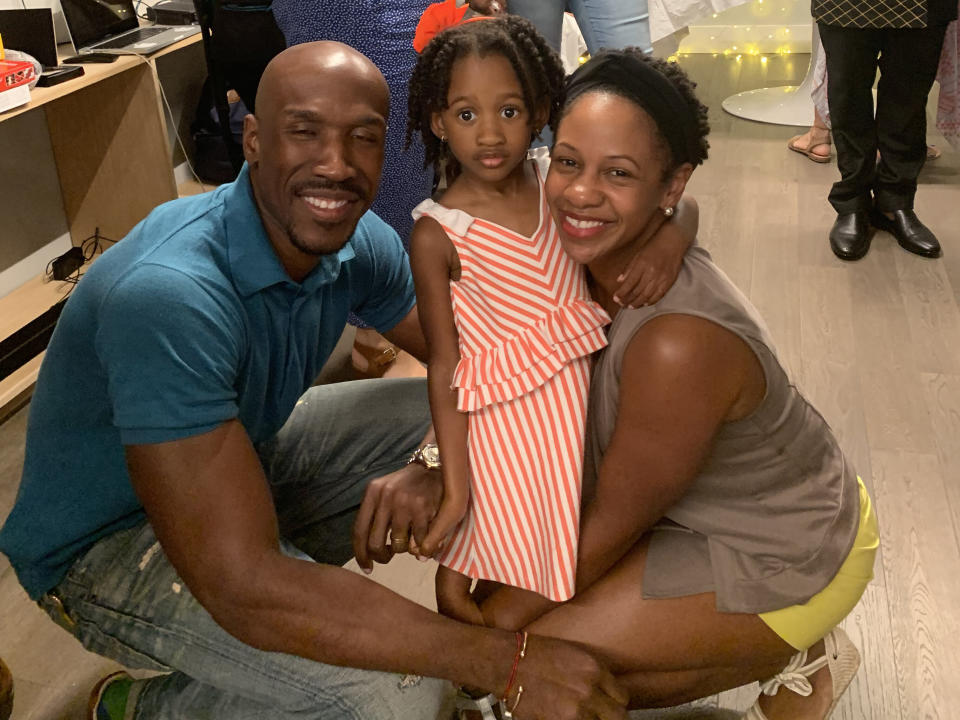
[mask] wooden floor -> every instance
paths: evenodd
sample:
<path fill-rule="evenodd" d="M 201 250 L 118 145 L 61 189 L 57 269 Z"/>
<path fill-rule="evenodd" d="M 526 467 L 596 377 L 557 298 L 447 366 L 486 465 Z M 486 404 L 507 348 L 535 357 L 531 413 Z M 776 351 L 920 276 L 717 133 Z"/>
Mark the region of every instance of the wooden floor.
<path fill-rule="evenodd" d="M 798 82 L 806 66 L 807 56 L 735 59 L 700 55 L 680 59 L 699 83 L 702 98 L 711 106 L 712 146 L 709 162 L 695 173 L 690 189 L 701 204 L 701 242 L 763 313 L 798 384 L 828 419 L 873 494 L 880 519 L 882 550 L 873 583 L 844 626 L 863 653 L 865 663 L 834 717 L 846 720 L 948 720 L 960 716 L 960 461 L 960 158 L 931 129 L 930 140 L 944 149 L 944 156 L 924 169 L 916 205 L 919 216 L 939 235 L 947 254 L 940 260 L 925 260 L 905 253 L 886 234 L 878 234 L 867 258 L 847 265 L 832 257 L 826 238 L 834 216 L 825 195 L 837 175 L 836 164 L 817 165 L 784 148 L 792 128 L 752 123 L 722 113 L 719 101 L 734 91 Z M 0 653 L 15 673 L 17 720 L 81 719 L 88 690 L 112 664 L 88 654 L 27 601 L 4 558 L 0 557 Z M 27 414 L 24 410 L 0 427 L 0 519 L 7 514 L 16 493 Z M 755 699 L 756 686 L 734 691 L 679 711 L 636 713 L 637 718 L 732 718 Z M 373 576 L 429 605 L 432 594 L 431 567 L 412 562 L 393 563 Z"/>

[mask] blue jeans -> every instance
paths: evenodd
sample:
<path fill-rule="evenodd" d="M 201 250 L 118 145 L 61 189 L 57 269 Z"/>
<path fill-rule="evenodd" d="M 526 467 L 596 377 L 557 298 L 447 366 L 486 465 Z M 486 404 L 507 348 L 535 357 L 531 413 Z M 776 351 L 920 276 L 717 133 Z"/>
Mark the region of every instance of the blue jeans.
<path fill-rule="evenodd" d="M 286 654 L 260 651 L 241 642 L 223 630 L 194 598 L 162 552 L 150 525 L 146 523 L 100 540 L 73 565 L 66 578 L 39 602 L 52 618 L 77 637 L 86 648 L 130 667 L 168 673 L 133 685 L 136 708 L 132 718 L 166 720 L 320 719 L 433 720 L 437 716 L 447 685 L 439 680 L 337 667 Z M 278 435 L 257 448 L 274 494 L 286 554 L 309 561 L 342 564 L 352 556 L 350 528 L 369 480 L 400 468 L 427 431 L 429 415 L 425 380 L 398 379 L 362 381 L 310 388 Z"/>
<path fill-rule="evenodd" d="M 617 49 L 634 46 L 648 52 L 652 49 L 650 36 L 647 0 L 529 0 L 509 0 L 509 12 L 528 18 L 532 22 L 555 50 L 559 51 L 562 32 L 563 11 L 569 9 L 575 17 L 590 53 L 595 54 L 602 48 Z"/>

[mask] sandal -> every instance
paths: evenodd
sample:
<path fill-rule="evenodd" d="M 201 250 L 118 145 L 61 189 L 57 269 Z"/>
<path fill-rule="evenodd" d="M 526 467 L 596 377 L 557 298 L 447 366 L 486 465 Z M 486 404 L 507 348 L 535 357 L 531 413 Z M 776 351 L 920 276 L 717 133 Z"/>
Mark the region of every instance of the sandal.
<path fill-rule="evenodd" d="M 825 666 L 829 668 L 833 689 L 833 698 L 822 720 L 827 720 L 835 708 L 839 699 L 848 686 L 858 670 L 860 663 L 859 652 L 842 629 L 836 626 L 824 639 L 824 655 L 807 664 L 807 650 L 794 655 L 782 671 L 760 685 L 762 694 L 770 696 L 776 695 L 781 686 L 804 697 L 811 695 L 814 689 L 808 678 Z M 759 698 L 744 716 L 744 720 L 769 720 L 760 708 Z"/>
<path fill-rule="evenodd" d="M 386 372 L 397 360 L 399 353 L 397 348 L 380 335 L 370 332 L 364 333 L 364 335 L 371 335 L 376 344 L 369 344 L 361 341 L 360 334 L 364 331 L 359 330 L 353 345 L 351 356 L 352 364 L 357 376 L 365 378 L 379 378 L 384 376 Z"/>
<path fill-rule="evenodd" d="M 820 129 L 818 128 L 812 128 L 806 133 L 792 137 L 787 144 L 788 149 L 806 156 L 812 161 L 816 163 L 829 163 L 832 158 L 832 152 L 828 151 L 827 155 L 813 152 L 814 148 L 824 145 L 829 146 L 833 143 L 829 131 L 826 132 L 826 139 L 821 141 L 816 141 L 810 135 L 810 144 L 805 148 L 799 146 L 795 143 L 802 138 L 810 134 L 813 129 Z"/>
<path fill-rule="evenodd" d="M 460 688 L 455 697 L 456 720 L 501 720 L 500 709 L 500 700 L 493 694 L 477 697 L 473 697 Z"/>

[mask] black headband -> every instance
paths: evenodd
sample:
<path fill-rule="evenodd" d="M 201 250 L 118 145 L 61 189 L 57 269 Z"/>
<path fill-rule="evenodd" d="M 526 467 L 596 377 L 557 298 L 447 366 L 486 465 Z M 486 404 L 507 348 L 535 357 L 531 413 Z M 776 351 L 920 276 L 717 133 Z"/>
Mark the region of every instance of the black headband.
<path fill-rule="evenodd" d="M 590 90 L 611 89 L 625 96 L 643 108 L 651 117 L 669 144 L 674 160 L 678 163 L 700 164 L 698 127 L 690 107 L 677 89 L 663 74 L 646 62 L 627 53 L 617 52 L 605 52 L 593 58 L 575 71 L 568 80 L 566 90 L 567 103 Z"/>

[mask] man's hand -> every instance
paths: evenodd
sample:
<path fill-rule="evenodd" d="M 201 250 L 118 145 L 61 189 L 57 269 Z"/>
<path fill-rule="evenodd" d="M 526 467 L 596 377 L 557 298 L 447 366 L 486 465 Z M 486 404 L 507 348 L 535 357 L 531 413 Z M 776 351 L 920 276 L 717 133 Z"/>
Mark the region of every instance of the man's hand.
<path fill-rule="evenodd" d="M 427 470 L 419 464 L 413 463 L 385 476 L 375 479 L 369 484 L 355 522 L 353 533 L 353 548 L 359 566 L 366 572 L 372 571 L 373 562 L 387 563 L 396 552 L 406 552 L 410 547 L 411 538 L 418 544 L 424 541 L 430 523 L 438 511 L 442 494 L 442 479 L 439 472 Z M 388 531 L 393 542 L 387 543 Z"/>
<path fill-rule="evenodd" d="M 595 657 L 578 645 L 569 642 L 530 634 L 528 638 L 525 656 L 518 667 L 517 684 L 525 688 L 513 713 L 519 720 L 546 718 L 553 720 L 578 720 L 582 719 L 627 720 L 626 705 L 630 697 L 612 675 Z M 512 709 L 516 694 L 512 691 L 507 705 Z"/>

